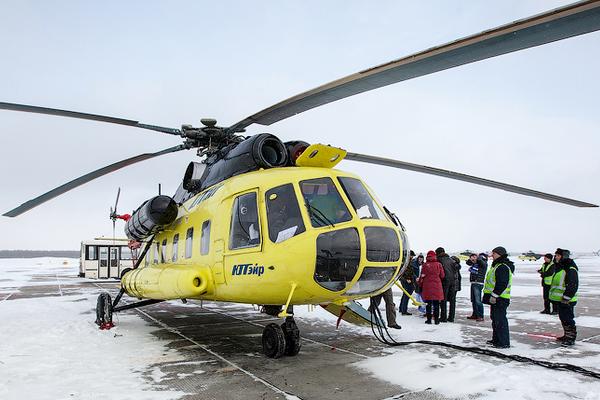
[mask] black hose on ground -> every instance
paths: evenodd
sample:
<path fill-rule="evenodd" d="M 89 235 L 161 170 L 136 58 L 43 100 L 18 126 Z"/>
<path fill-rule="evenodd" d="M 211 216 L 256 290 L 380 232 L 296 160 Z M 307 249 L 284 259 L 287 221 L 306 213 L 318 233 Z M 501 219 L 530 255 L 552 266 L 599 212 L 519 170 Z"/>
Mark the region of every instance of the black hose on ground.
<path fill-rule="evenodd" d="M 383 322 L 381 313 L 371 298 L 371 304 L 370 308 L 371 316 L 371 325 L 372 331 L 377 340 L 390 346 L 405 346 L 415 344 L 434 345 L 472 353 L 490 356 L 502 359 L 537 365 L 548 369 L 569 371 L 584 375 L 596 379 L 600 379 L 600 373 L 586 369 L 582 367 L 566 363 L 559 363 L 534 359 L 519 355 L 506 354 L 492 350 L 471 346 L 463 346 L 442 342 L 423 340 L 399 342 L 392 338 Z M 378 321 L 381 323 L 374 322 Z"/>

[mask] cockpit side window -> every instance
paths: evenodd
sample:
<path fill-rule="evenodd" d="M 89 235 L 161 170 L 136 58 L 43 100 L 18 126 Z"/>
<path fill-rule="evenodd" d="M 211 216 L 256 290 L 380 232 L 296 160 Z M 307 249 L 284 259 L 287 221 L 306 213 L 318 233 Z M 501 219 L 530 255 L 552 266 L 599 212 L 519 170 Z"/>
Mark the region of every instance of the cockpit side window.
<path fill-rule="evenodd" d="M 300 211 L 294 189 L 293 184 L 286 184 L 274 188 L 267 191 L 265 196 L 266 202 L 269 237 L 272 242 L 279 243 L 304 232 L 305 228 Z"/>
<path fill-rule="evenodd" d="M 230 230 L 229 249 L 232 250 L 243 248 L 254 247 L 260 245 L 260 230 L 257 203 L 257 194 L 254 192 L 241 195 L 236 198 L 233 203 Z"/>
<path fill-rule="evenodd" d="M 355 210 L 359 218 L 364 219 L 375 219 L 386 220 L 385 215 L 383 212 L 375 202 L 361 181 L 357 179 L 348 177 L 341 177 L 338 178 L 343 189 Z"/>
<path fill-rule="evenodd" d="M 334 184 L 330 178 L 320 178 L 302 181 L 300 183 L 301 191 L 311 219 L 311 223 L 313 227 L 321 227 L 351 220 L 351 215 Z"/>

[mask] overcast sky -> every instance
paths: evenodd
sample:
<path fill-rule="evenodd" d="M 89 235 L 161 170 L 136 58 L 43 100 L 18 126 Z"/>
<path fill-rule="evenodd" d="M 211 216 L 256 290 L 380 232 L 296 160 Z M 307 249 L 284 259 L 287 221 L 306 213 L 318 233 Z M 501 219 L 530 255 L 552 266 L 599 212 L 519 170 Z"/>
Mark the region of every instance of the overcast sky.
<path fill-rule="evenodd" d="M 201 118 L 214 118 L 226 126 L 288 97 L 366 68 L 568 3 L 564 1 L 436 1 L 424 2 L 304 1 L 179 1 L 35 2 L 3 1 L 0 13 L 1 60 L 0 65 L 0 101 L 20 103 L 115 116 L 163 126 L 198 125 Z M 248 133 L 270 132 L 285 140 L 299 139 L 336 145 L 351 151 L 388 157 L 457 171 L 599 204 L 600 146 L 598 100 L 600 89 L 600 33 L 594 33 L 422 77 L 323 106 L 267 127 L 251 126 Z M 450 250 L 487 250 L 502 244 L 510 251 L 550 251 L 559 246 L 581 251 L 600 249 L 599 210 L 578 208 L 422 174 L 344 161 L 338 168 L 359 174 L 406 225 L 413 249 L 424 251 L 441 245 Z M 34 114 L 0 111 L 1 212 L 6 212 L 25 201 L 89 171 L 139 153 L 154 152 L 180 143 L 176 137 L 129 127 Z M 108 214 L 117 190 L 121 186 L 120 212 L 130 212 L 156 192 L 159 181 L 167 194 L 175 191 L 194 152 L 188 151 L 145 161 L 87 184 L 16 218 L 0 217 L 0 249 L 78 249 L 80 240 L 113 234 Z M 117 236 L 123 236 L 121 223 L 117 223 Z"/>

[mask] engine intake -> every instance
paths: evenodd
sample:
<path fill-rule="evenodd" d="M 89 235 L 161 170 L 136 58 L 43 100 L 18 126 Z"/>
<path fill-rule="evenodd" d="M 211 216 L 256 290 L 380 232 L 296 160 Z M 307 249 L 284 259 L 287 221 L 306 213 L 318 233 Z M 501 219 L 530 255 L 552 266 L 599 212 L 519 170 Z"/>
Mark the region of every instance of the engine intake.
<path fill-rule="evenodd" d="M 163 227 L 170 224 L 175 221 L 178 213 L 178 208 L 177 204 L 170 196 L 160 195 L 152 198 L 143 203 L 133 214 L 127 222 L 125 226 L 125 233 L 129 239 L 140 241 L 144 240 L 158 231 Z"/>

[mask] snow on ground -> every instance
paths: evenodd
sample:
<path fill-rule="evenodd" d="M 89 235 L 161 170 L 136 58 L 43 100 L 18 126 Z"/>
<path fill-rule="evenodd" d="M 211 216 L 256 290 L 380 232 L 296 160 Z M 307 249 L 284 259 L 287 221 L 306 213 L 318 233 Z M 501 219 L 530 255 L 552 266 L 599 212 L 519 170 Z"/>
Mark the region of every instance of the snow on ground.
<path fill-rule="evenodd" d="M 176 351 L 165 348 L 166 342 L 159 341 L 150 333 L 155 329 L 148 325 L 139 323 L 139 317 L 134 314 L 120 314 L 117 327 L 109 331 L 102 331 L 93 323 L 96 295 L 60 295 L 52 297 L 15 299 L 0 302 L 0 319 L 2 323 L 0 330 L 0 400 L 41 399 L 129 399 L 164 400 L 180 398 L 183 393 L 163 390 L 143 377 L 147 367 L 166 360 L 181 361 Z M 0 260 L 0 276 L 4 279 L 10 278 L 9 285 L 20 286 L 25 283 L 27 275 L 46 274 L 61 276 L 77 274 L 77 269 L 56 260 L 36 260 Z"/>
<path fill-rule="evenodd" d="M 167 349 L 166 343 L 152 335 L 153 328 L 133 313 L 119 314 L 117 328 L 110 331 L 99 331 L 92 321 L 96 293 L 71 294 L 60 291 L 52 297 L 1 300 L 5 299 L 23 285 L 37 285 L 36 276 L 54 276 L 58 284 L 68 276 L 72 283 L 77 270 L 76 260 L 32 259 L 28 260 L 0 260 L 0 314 L 3 323 L 0 334 L 0 400 L 29 398 L 44 399 L 95 399 L 104 396 L 111 399 L 176 399 L 185 394 L 161 388 L 164 372 L 156 365 L 160 362 L 186 363 L 176 351 Z M 456 352 L 440 347 L 409 346 L 385 349 L 386 356 L 369 358 L 353 365 L 358 369 L 369 372 L 379 379 L 400 385 L 410 390 L 422 390 L 427 388 L 449 397 L 476 397 L 480 399 L 571 399 L 600 400 L 600 381 L 565 371 L 555 371 L 536 366 Z M 424 325 L 422 317 L 399 317 L 402 330 L 390 332 L 398 341 L 431 340 L 469 346 L 481 344 L 491 333 L 490 323 Z M 547 346 L 535 346 L 526 332 L 511 331 L 512 348 L 503 352 L 556 362 L 566 362 L 600 371 L 600 345 L 590 342 L 579 342 L 574 348 L 564 349 L 547 339 Z M 581 261 L 581 292 L 595 297 L 595 307 L 577 307 L 577 321 L 580 327 L 600 328 L 600 317 L 597 304 L 600 284 L 600 256 Z M 515 305 L 531 296 L 540 297 L 538 263 L 518 262 L 514 282 Z M 523 323 L 533 323 L 538 328 L 557 318 L 511 305 L 509 316 L 511 328 Z M 335 325 L 336 318 L 320 307 L 297 306 L 294 311 L 297 318 L 316 324 Z M 241 318 L 257 311 L 255 306 L 219 304 L 218 308 Z M 470 310 L 468 301 L 469 287 L 467 274 L 463 271 L 463 289 L 459 294 L 458 312 L 464 314 Z M 371 337 L 371 329 L 342 322 L 340 329 Z M 199 380 L 204 372 L 200 367 L 192 372 Z M 192 301 L 183 307 L 198 307 Z M 399 304 L 400 293 L 396 293 L 395 303 Z"/>

